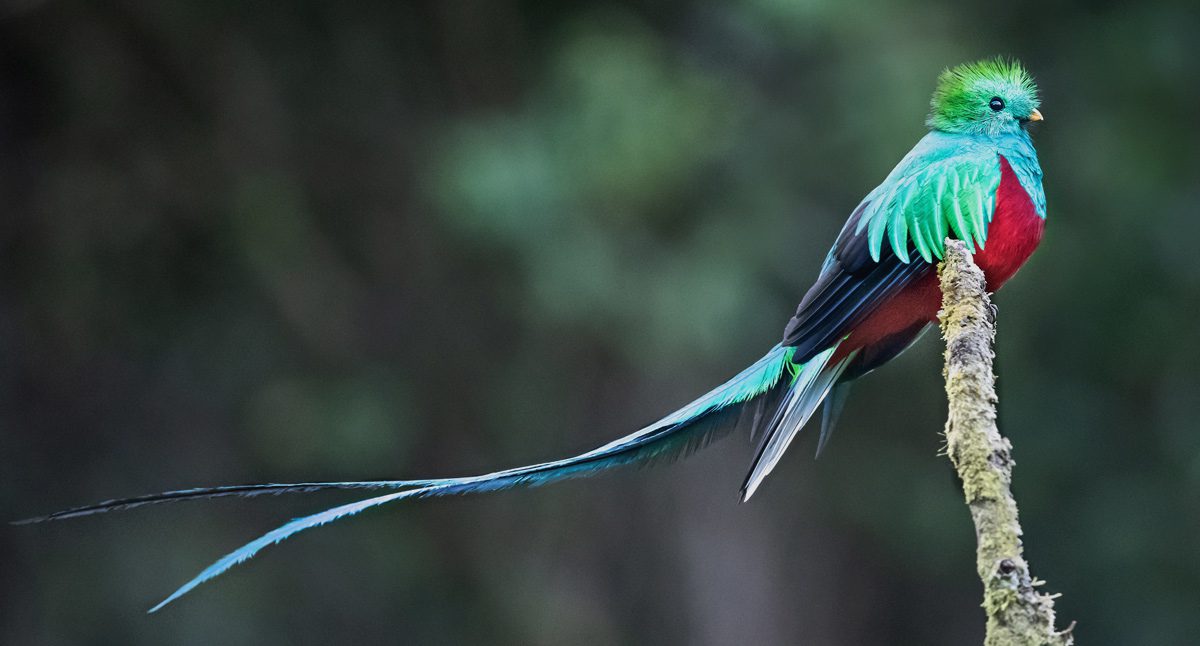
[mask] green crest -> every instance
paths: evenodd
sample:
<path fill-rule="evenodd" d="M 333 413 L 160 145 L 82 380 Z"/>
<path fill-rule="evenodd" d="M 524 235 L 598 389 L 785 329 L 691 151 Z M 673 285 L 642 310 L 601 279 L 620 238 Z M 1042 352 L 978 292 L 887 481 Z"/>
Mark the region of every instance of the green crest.
<path fill-rule="evenodd" d="M 997 57 L 959 65 L 942 72 L 931 100 L 931 112 L 926 123 L 932 128 L 946 132 L 996 135 L 1015 132 L 1033 116 L 1039 105 L 1037 85 L 1018 61 Z"/>

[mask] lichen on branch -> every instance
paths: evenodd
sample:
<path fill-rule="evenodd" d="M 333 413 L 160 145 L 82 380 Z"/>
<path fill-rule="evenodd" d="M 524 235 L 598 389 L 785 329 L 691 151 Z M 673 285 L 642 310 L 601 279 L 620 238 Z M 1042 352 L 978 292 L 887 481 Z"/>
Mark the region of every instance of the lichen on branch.
<path fill-rule="evenodd" d="M 1036 588 L 1043 583 L 1032 576 L 1023 555 L 1018 509 L 1010 489 L 1013 464 L 1011 443 L 1000 434 L 996 423 L 996 396 L 993 371 L 994 310 L 986 290 L 985 278 L 962 241 L 947 239 L 945 258 L 938 268 L 943 299 L 939 320 L 946 345 L 944 374 L 949 405 L 949 413 L 945 431 L 948 454 L 960 478 L 977 536 L 977 572 L 984 585 L 984 607 L 987 619 L 985 646 L 1066 646 L 1074 643 L 1070 627 L 1060 633 L 1054 629 L 1054 596 L 1039 593 Z"/>

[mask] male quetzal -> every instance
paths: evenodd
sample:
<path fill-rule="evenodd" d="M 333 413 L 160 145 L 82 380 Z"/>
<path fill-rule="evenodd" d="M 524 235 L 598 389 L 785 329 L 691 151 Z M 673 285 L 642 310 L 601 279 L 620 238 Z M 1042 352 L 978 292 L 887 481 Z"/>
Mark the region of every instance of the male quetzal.
<path fill-rule="evenodd" d="M 478 476 L 419 480 L 245 485 L 183 490 L 111 501 L 64 511 L 26 522 L 66 518 L 175 500 L 336 489 L 389 489 L 388 493 L 294 520 L 226 555 L 152 609 L 156 610 L 270 545 L 304 530 L 392 501 L 537 485 L 686 452 L 730 431 L 742 417 L 762 440 L 741 490 L 743 501 L 752 495 L 820 405 L 826 403 L 817 451 L 824 445 L 852 382 L 901 353 L 935 320 L 941 297 L 935 267 L 949 235 L 967 243 L 985 274 L 989 291 L 996 290 L 1024 264 L 1041 240 L 1045 215 L 1042 173 L 1025 124 L 1041 120 L 1035 84 L 1018 62 L 992 59 L 954 67 L 940 74 L 927 122 L 931 130 L 852 212 L 828 255 L 817 278 L 786 327 L 782 341 L 751 366 L 699 399 L 634 433 L 577 456 Z"/>

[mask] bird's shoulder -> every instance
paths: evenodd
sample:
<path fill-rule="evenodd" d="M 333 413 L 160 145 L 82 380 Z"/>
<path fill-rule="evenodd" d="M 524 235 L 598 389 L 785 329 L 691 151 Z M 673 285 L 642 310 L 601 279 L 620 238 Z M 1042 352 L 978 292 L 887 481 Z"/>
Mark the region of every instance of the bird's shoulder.
<path fill-rule="evenodd" d="M 936 258 L 942 257 L 947 236 L 983 246 L 994 209 L 995 195 L 1001 179 L 1001 159 L 1013 147 L 998 139 L 933 131 L 921 139 L 886 178 L 856 206 L 833 244 L 815 284 L 809 289 L 785 330 L 784 345 L 796 347 L 797 357 L 806 357 L 827 346 L 894 293 L 931 271 Z"/>
<path fill-rule="evenodd" d="M 906 263 L 918 256 L 927 263 L 943 257 L 945 237 L 950 236 L 969 242 L 984 243 L 1001 174 L 999 160 L 1008 148 L 1003 141 L 995 138 L 933 131 L 920 140 L 883 181 L 862 200 L 848 221 L 831 252 L 831 257 L 839 255 L 842 246 L 857 250 L 864 244 L 870 258 L 877 263 L 887 248 Z"/>

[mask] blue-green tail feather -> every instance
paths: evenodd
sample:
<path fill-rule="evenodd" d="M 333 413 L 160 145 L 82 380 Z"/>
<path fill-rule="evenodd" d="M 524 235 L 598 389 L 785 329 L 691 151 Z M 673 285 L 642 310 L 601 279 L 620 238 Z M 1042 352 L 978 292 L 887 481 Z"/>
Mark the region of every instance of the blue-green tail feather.
<path fill-rule="evenodd" d="M 156 611 L 187 593 L 200 584 L 251 558 L 264 548 L 304 530 L 322 525 L 373 507 L 400 500 L 491 491 L 520 486 L 536 486 L 570 478 L 581 477 L 622 465 L 647 462 L 685 454 L 731 431 L 742 413 L 749 413 L 742 405 L 780 387 L 789 387 L 803 368 L 792 363 L 793 349 L 777 346 L 764 357 L 719 387 L 664 418 L 636 432 L 578 456 L 472 477 L 366 483 L 317 483 L 337 485 L 391 487 L 403 490 L 340 506 L 289 522 L 221 558 L 152 609 Z"/>

